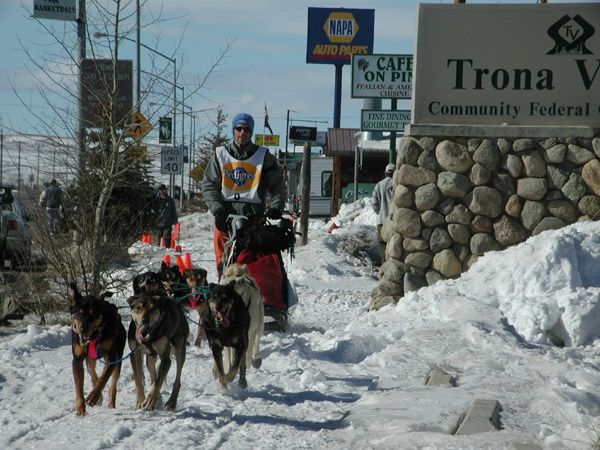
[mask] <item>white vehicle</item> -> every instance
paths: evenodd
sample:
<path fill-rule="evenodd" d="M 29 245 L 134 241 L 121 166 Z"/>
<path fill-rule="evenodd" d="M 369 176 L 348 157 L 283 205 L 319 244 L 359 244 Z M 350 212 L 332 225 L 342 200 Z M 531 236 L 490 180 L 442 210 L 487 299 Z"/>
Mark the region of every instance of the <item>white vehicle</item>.
<path fill-rule="evenodd" d="M 28 223 L 29 217 L 19 201 L 13 197 L 10 187 L 0 186 L 0 269 L 13 266 L 17 263 L 29 263 L 31 256 L 32 233 Z"/>

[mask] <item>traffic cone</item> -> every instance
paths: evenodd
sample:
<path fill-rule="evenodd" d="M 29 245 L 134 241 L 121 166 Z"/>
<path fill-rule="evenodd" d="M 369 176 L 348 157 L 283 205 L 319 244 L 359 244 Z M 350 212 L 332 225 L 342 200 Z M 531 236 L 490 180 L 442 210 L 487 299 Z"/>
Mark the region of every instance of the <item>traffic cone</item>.
<path fill-rule="evenodd" d="M 176 244 L 176 239 L 174 238 L 174 234 L 172 233 L 171 235 L 170 248 L 174 250 L 175 250 Z"/>
<path fill-rule="evenodd" d="M 184 268 L 187 269 L 192 269 L 193 265 L 192 266 L 191 256 L 189 252 L 187 253 L 185 253 L 183 258 Z"/>
<path fill-rule="evenodd" d="M 171 259 L 169 254 L 165 254 L 162 259 L 162 263 L 163 262 L 166 264 L 164 265 L 170 266 L 171 264 Z"/>
<path fill-rule="evenodd" d="M 180 230 L 180 223 L 176 223 L 174 227 L 174 238 L 175 240 L 179 240 Z"/>
<path fill-rule="evenodd" d="M 185 266 L 184 268 L 184 263 L 180 255 L 177 255 L 176 258 L 176 264 L 178 267 L 181 274 L 182 275 L 184 274 Z"/>
<path fill-rule="evenodd" d="M 159 246 L 163 248 L 165 247 L 165 241 L 164 237 L 161 237 L 160 241 L 160 245 Z"/>

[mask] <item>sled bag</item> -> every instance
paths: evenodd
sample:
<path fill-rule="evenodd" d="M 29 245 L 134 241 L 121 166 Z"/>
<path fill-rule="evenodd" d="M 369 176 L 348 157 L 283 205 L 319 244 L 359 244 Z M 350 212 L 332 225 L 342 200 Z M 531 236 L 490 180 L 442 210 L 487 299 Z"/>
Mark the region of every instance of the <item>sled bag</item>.
<path fill-rule="evenodd" d="M 285 310 L 286 306 L 281 296 L 282 276 L 278 255 L 273 253 L 264 255 L 258 255 L 255 253 L 247 251 L 242 251 L 236 261 L 239 264 L 246 264 L 250 273 L 255 279 L 259 287 L 263 302 L 265 307 L 279 308 Z"/>

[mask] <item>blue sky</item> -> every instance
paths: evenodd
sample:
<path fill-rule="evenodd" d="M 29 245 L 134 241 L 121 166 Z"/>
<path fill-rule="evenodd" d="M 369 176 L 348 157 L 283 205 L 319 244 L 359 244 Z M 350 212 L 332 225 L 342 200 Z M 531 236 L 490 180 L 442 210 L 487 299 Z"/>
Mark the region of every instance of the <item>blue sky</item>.
<path fill-rule="evenodd" d="M 190 87 L 195 79 L 202 78 L 229 41 L 232 46 L 226 57 L 208 79 L 203 89 L 187 102 L 195 111 L 222 105 L 229 118 L 241 110 L 252 114 L 258 123 L 256 132 L 262 132 L 263 104 L 267 103 L 272 129 L 284 142 L 287 109 L 294 124 L 312 126 L 309 121 L 315 121 L 320 131 L 333 126 L 334 80 L 334 65 L 305 63 L 308 7 L 375 9 L 374 53 L 412 53 L 415 39 L 417 0 L 346 0 L 342 1 L 264 0 L 147 0 L 142 11 L 142 25 L 149 23 L 152 16 L 161 13 L 162 21 L 143 27 L 141 41 L 170 56 L 176 56 L 181 73 L 178 83 Z M 23 107 L 13 91 L 12 84 L 23 99 L 40 115 L 52 113 L 35 92 L 35 80 L 27 68 L 35 69 L 21 48 L 20 38 L 35 59 L 58 51 L 41 25 L 28 16 L 27 10 L 32 8 L 33 0 L 0 0 L 0 118 L 5 127 L 19 132 L 35 132 L 36 120 Z M 345 65 L 343 74 L 342 110 L 341 127 L 359 127 L 363 100 L 350 98 L 350 67 Z M 65 40 L 75 48 L 75 24 L 44 20 L 42 24 L 64 30 Z M 197 130 L 207 130 L 214 113 L 200 113 Z M 125 42 L 121 48 L 122 57 L 135 60 L 135 44 Z M 142 69 L 149 68 L 151 53 L 142 51 Z M 409 101 L 400 100 L 398 109 L 410 109 Z M 532 1 L 515 0 L 510 3 L 536 3 Z M 389 101 L 384 100 L 383 108 L 389 108 Z M 467 3 L 491 3 L 486 0 Z M 167 63 L 165 77 L 170 77 Z M 432 3 L 453 3 L 449 0 Z"/>

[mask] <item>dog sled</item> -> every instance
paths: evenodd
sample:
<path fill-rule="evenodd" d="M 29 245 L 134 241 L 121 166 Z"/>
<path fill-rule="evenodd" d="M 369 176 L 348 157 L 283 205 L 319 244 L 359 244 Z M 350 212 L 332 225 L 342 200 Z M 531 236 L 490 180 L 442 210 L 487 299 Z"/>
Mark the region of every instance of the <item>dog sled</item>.
<path fill-rule="evenodd" d="M 248 270 L 255 279 L 259 287 L 263 301 L 265 313 L 265 331 L 287 331 L 289 311 L 297 302 L 296 292 L 288 279 L 282 252 L 288 252 L 292 259 L 295 242 L 295 234 L 292 216 L 285 216 L 280 219 L 278 224 L 270 224 L 265 217 L 255 217 L 251 218 L 241 215 L 229 215 L 227 221 L 230 234 L 230 238 L 225 245 L 223 256 L 223 267 L 234 263 L 247 265 Z"/>

